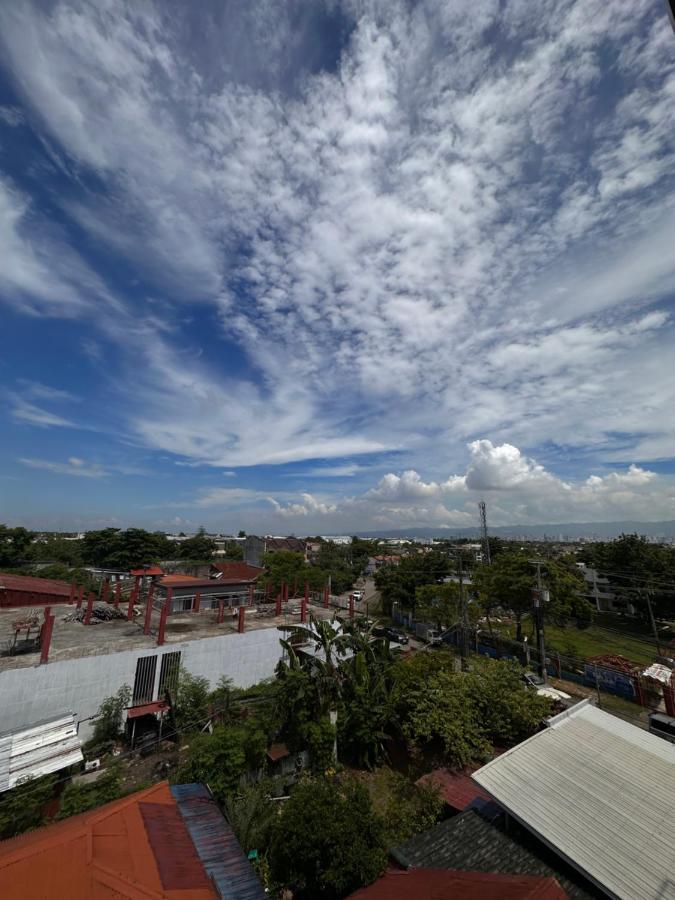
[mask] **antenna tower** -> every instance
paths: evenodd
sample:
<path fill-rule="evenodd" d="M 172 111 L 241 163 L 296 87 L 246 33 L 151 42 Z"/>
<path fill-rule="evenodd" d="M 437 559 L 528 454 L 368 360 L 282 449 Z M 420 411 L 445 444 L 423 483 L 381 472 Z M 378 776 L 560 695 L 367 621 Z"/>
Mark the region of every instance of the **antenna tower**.
<path fill-rule="evenodd" d="M 484 548 L 484 560 L 489 566 L 491 563 L 490 551 L 488 534 L 486 512 L 486 506 L 485 502 L 481 500 L 478 504 L 479 508 L 481 527 L 481 537 Z"/>

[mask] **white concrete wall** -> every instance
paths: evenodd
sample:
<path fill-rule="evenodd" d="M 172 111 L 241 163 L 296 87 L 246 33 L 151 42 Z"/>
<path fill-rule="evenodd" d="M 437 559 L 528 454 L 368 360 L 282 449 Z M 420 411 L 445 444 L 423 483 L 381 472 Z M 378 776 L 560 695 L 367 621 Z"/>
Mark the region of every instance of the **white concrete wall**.
<path fill-rule="evenodd" d="M 91 735 L 94 723 L 84 720 L 94 715 L 105 698 L 114 694 L 125 683 L 133 688 L 138 657 L 181 651 L 181 664 L 194 675 L 206 677 L 213 688 L 222 675 L 230 677 L 236 687 L 246 687 L 273 676 L 275 667 L 281 656 L 280 635 L 276 628 L 263 628 L 240 634 L 229 634 L 157 647 L 131 650 L 52 662 L 41 666 L 25 667 L 0 671 L 0 733 L 23 727 L 68 711 L 74 712 L 80 724 L 79 734 L 86 741 Z M 162 662 L 158 658 L 156 684 Z"/>

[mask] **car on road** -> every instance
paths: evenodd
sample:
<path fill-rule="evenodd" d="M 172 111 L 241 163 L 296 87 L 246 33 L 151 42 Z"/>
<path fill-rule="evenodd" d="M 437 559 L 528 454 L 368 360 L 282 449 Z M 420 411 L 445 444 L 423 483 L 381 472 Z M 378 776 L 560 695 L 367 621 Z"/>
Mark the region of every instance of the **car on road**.
<path fill-rule="evenodd" d="M 402 645 L 407 645 L 409 641 L 408 635 L 403 631 L 394 627 L 388 626 L 378 626 L 373 629 L 372 634 L 376 637 L 383 637 L 392 642 L 398 643 Z"/>
<path fill-rule="evenodd" d="M 352 592 L 352 595 L 355 601 L 359 602 L 360 601 L 364 598 L 364 591 L 362 590 L 356 590 Z"/>

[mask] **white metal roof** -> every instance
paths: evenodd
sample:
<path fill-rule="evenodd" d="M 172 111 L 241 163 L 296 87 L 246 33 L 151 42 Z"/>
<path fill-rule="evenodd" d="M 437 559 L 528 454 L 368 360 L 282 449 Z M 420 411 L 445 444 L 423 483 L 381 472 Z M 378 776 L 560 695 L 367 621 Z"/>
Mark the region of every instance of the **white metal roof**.
<path fill-rule="evenodd" d="M 673 900 L 675 896 L 675 745 L 584 702 L 551 719 L 548 727 L 475 772 L 472 778 L 496 799 L 499 804 L 611 896 L 633 900 Z"/>
<path fill-rule="evenodd" d="M 58 717 L 12 732 L 0 734 L 0 792 L 8 790 L 25 778 L 35 778 L 58 771 L 83 760 L 80 740 L 77 733 L 77 726 L 74 713 L 67 713 Z"/>

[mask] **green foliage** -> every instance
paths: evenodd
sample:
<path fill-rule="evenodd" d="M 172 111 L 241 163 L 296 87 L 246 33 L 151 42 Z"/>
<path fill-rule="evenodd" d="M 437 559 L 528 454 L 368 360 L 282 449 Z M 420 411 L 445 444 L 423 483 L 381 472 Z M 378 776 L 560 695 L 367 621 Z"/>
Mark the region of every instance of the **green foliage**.
<path fill-rule="evenodd" d="M 206 561 L 212 560 L 216 549 L 216 542 L 207 536 L 204 528 L 201 526 L 196 535 L 191 538 L 180 542 L 178 545 L 179 554 L 182 559 Z"/>
<path fill-rule="evenodd" d="M 414 835 L 429 829 L 438 821 L 443 811 L 444 801 L 439 789 L 434 785 L 416 785 L 400 773 L 383 766 L 374 772 L 369 783 L 371 796 L 376 810 L 385 823 L 385 839 L 388 847 L 395 846 L 407 840 Z"/>
<path fill-rule="evenodd" d="M 438 585 L 424 585 L 416 589 L 416 599 L 417 615 L 420 620 L 432 622 L 439 630 L 450 627 L 460 620 L 460 591 L 459 584 L 452 582 Z"/>
<path fill-rule="evenodd" d="M 80 568 L 83 564 L 82 541 L 78 540 L 68 540 L 58 535 L 51 535 L 42 540 L 34 541 L 27 550 L 26 557 L 32 561 L 50 561 L 68 567 Z M 59 576 L 44 576 L 48 577 L 61 577 Z"/>
<path fill-rule="evenodd" d="M 0 804 L 0 840 L 7 839 L 44 824 L 43 810 L 48 801 L 52 798 L 57 775 L 48 775 L 38 778 L 29 778 L 22 781 L 18 785 L 2 794 Z"/>
<path fill-rule="evenodd" d="M 24 559 L 29 555 L 29 548 L 34 537 L 34 533 L 22 527 L 18 527 L 10 528 L 3 524 L 0 524 L 0 568 L 19 566 Z"/>
<path fill-rule="evenodd" d="M 293 889 L 295 900 L 314 900 L 319 897 L 329 900 L 337 900 L 374 881 L 386 866 L 385 832 L 382 820 L 374 813 L 368 793 L 362 786 L 351 781 L 343 785 L 333 778 L 318 778 L 300 783 L 282 809 L 273 826 L 270 850 L 271 872 L 276 883 Z"/>
<path fill-rule="evenodd" d="M 96 780 L 89 784 L 69 783 L 62 794 L 58 818 L 63 819 L 79 813 L 85 812 L 117 799 L 124 794 L 121 784 L 120 773 L 117 765 L 113 764 L 102 772 Z"/>
<path fill-rule="evenodd" d="M 324 772 L 334 765 L 334 749 L 336 734 L 336 730 L 328 718 L 323 718 L 318 721 L 310 721 L 303 728 L 304 745 L 309 752 L 312 771 L 316 773 Z"/>
<path fill-rule="evenodd" d="M 124 710 L 129 706 L 132 694 L 129 685 L 123 684 L 116 694 L 104 699 L 96 714 L 93 737 L 89 743 L 93 746 L 116 740 L 122 731 Z"/>
<path fill-rule="evenodd" d="M 308 582 L 311 590 L 320 590 L 326 585 L 328 577 L 327 573 L 317 567 L 311 566 L 306 562 L 303 554 L 287 551 L 264 555 L 263 562 L 267 572 L 259 580 L 260 585 L 265 587 L 269 586 L 272 594 L 276 594 L 280 589 L 282 581 L 292 590 L 296 586 L 299 593 L 304 591 L 304 583 Z"/>
<path fill-rule="evenodd" d="M 247 730 L 242 727 L 218 726 L 210 733 L 194 734 L 190 739 L 188 759 L 178 772 L 176 779 L 178 783 L 187 783 L 196 782 L 208 784 L 219 803 L 224 803 L 227 796 L 233 793 L 238 789 L 242 775 L 247 771 Z"/>
<path fill-rule="evenodd" d="M 229 561 L 242 561 L 244 558 L 244 551 L 242 546 L 235 542 L 228 542 L 225 546 L 225 559 Z"/>
<path fill-rule="evenodd" d="M 582 555 L 583 560 L 608 578 L 611 590 L 620 598 L 632 603 L 643 620 L 648 621 L 647 594 L 650 599 L 656 618 L 675 618 L 675 595 L 668 587 L 675 579 L 675 547 L 647 542 L 645 538 L 636 534 L 622 534 L 618 539 L 608 542 L 601 542 L 585 545 Z"/>
<path fill-rule="evenodd" d="M 378 641 L 357 653 L 343 665 L 344 678 L 342 692 L 343 704 L 338 721 L 340 754 L 342 758 L 365 768 L 371 768 L 386 756 L 385 743 L 391 732 L 395 716 L 391 659 L 387 642 Z"/>
<path fill-rule="evenodd" d="M 375 583 L 382 597 L 384 611 L 391 613 L 394 601 L 416 613 L 416 591 L 421 585 L 438 584 L 450 572 L 453 566 L 448 557 L 438 552 L 433 552 L 403 558 L 397 566 L 382 566 L 375 575 Z"/>
<path fill-rule="evenodd" d="M 337 544 L 332 541 L 322 541 L 316 557 L 316 565 L 322 570 L 330 575 L 332 591 L 337 594 L 343 593 L 351 589 L 366 567 L 369 557 L 377 553 L 377 542 L 364 540 L 354 537 L 350 544 Z"/>
<path fill-rule="evenodd" d="M 264 779 L 257 783 L 241 787 L 234 793 L 228 795 L 223 804 L 223 811 L 245 853 L 255 849 L 261 854 L 269 845 L 272 826 L 278 811 L 278 804 L 270 799 L 275 790 L 275 783 L 270 779 Z"/>
<path fill-rule="evenodd" d="M 54 564 L 37 568 L 32 568 L 30 574 L 35 577 L 59 580 L 84 586 L 87 593 L 91 591 L 97 594 L 101 586 L 101 580 L 93 575 L 85 569 L 81 568 L 72 568 L 68 565 L 64 563 L 54 563 Z"/>
<path fill-rule="evenodd" d="M 202 676 L 194 676 L 186 669 L 181 667 L 179 674 L 177 686 L 174 691 L 169 690 L 173 697 L 173 709 L 176 726 L 180 732 L 198 731 L 203 728 L 209 715 L 210 703 L 210 691 L 208 679 Z"/>
<path fill-rule="evenodd" d="M 86 564 L 107 568 L 129 569 L 171 558 L 176 554 L 176 544 L 167 539 L 163 533 L 152 533 L 140 528 L 130 528 L 124 531 L 116 528 L 107 528 L 102 530 L 88 532 L 82 542 L 82 554 Z"/>

